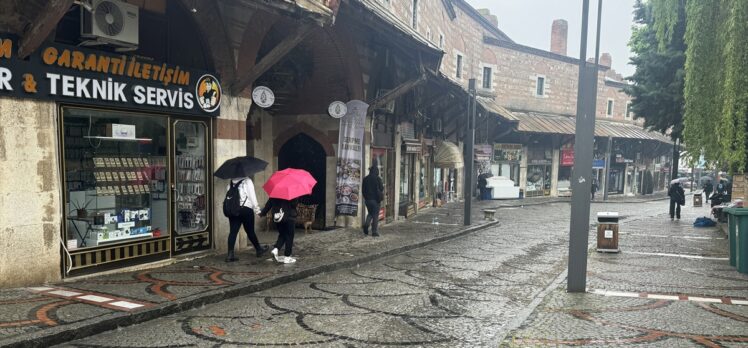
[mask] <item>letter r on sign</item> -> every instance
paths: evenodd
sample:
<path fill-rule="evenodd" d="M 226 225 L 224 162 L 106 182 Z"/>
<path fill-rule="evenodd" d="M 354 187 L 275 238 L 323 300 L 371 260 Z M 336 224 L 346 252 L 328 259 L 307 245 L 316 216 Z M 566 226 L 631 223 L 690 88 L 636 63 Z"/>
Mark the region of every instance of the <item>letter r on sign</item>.
<path fill-rule="evenodd" d="M 10 83 L 12 79 L 12 73 L 9 69 L 2 67 L 0 67 L 0 90 L 5 90 L 12 91 L 13 89 Z"/>

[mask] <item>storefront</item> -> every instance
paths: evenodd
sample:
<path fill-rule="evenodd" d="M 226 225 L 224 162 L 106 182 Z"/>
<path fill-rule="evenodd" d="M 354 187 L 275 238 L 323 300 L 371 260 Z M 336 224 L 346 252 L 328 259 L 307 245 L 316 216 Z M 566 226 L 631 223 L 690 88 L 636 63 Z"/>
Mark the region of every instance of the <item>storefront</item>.
<path fill-rule="evenodd" d="M 520 166 L 522 159 L 522 144 L 494 144 L 493 159 L 491 167 L 492 174 L 508 178 L 512 180 L 516 186 L 520 186 Z"/>
<path fill-rule="evenodd" d="M 553 150 L 548 146 L 528 146 L 528 160 L 527 175 L 526 190 L 525 197 L 549 196 L 551 193 L 552 167 Z"/>
<path fill-rule="evenodd" d="M 63 276 L 77 275 L 172 257 L 179 254 L 208 249 L 212 247 L 212 127 L 223 97 L 219 79 L 208 72 L 139 57 L 56 44 L 43 45 L 27 59 L 20 60 L 9 51 L 2 63 L 10 88 L 0 88 L 0 97 L 38 100 L 56 105 L 52 115 L 58 136 L 60 182 L 50 184 L 61 188 L 61 204 L 60 210 Z M 18 43 L 0 38 L 14 48 Z"/>
<path fill-rule="evenodd" d="M 419 158 L 420 164 L 419 169 L 418 196 L 419 198 L 418 203 L 419 209 L 432 206 L 435 195 L 434 182 L 435 178 L 432 174 L 434 170 L 433 159 L 433 140 L 429 139 L 425 139 L 423 142 L 422 152 Z"/>
<path fill-rule="evenodd" d="M 400 160 L 400 178 L 399 201 L 399 215 L 407 218 L 415 214 L 416 210 L 416 176 L 416 162 L 420 160 L 422 149 L 422 145 L 420 141 L 415 139 L 403 139 Z"/>

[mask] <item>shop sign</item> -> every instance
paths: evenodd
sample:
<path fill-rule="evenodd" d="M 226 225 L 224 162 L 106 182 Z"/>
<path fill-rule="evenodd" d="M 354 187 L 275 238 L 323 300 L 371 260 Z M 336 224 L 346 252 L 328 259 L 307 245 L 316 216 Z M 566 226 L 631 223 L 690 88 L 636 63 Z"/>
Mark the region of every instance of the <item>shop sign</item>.
<path fill-rule="evenodd" d="M 615 163 L 625 163 L 625 161 L 624 157 L 620 154 L 616 154 Z"/>
<path fill-rule="evenodd" d="M 476 144 L 474 148 L 474 157 L 476 162 L 491 162 L 493 146 L 489 144 Z"/>
<path fill-rule="evenodd" d="M 574 149 L 572 148 L 563 148 L 561 152 L 561 166 L 573 166 L 574 164 Z"/>
<path fill-rule="evenodd" d="M 593 162 L 593 169 L 604 169 L 605 167 L 605 159 L 594 159 Z"/>
<path fill-rule="evenodd" d="M 336 189 L 336 215 L 357 216 L 358 206 L 360 199 L 360 186 L 362 178 L 362 163 L 364 139 L 364 132 L 366 116 L 369 105 L 359 100 L 354 100 L 347 103 L 347 114 L 340 119 L 337 166 Z"/>
<path fill-rule="evenodd" d="M 414 154 L 421 154 L 422 150 L 422 145 L 420 142 L 416 141 L 411 141 L 405 140 L 403 143 L 404 151 L 405 153 Z"/>
<path fill-rule="evenodd" d="M 329 105 L 328 110 L 329 115 L 334 118 L 338 119 L 344 116 L 347 112 L 347 107 L 344 102 L 338 101 L 334 101 Z"/>
<path fill-rule="evenodd" d="M 493 157 L 494 162 L 520 162 L 522 158 L 522 144 L 494 144 L 494 148 Z"/>
<path fill-rule="evenodd" d="M 17 41 L 7 35 L 0 34 L 0 96 L 41 99 L 72 103 L 187 114 L 201 116 L 219 116 L 222 97 L 220 81 L 210 73 L 124 54 L 120 55 L 78 47 L 55 44 L 44 45 L 25 60 L 17 58 Z"/>
<path fill-rule="evenodd" d="M 262 108 L 269 108 L 274 104 L 275 98 L 274 94 L 270 88 L 263 86 L 258 86 L 253 90 L 252 95 L 253 102 Z"/>

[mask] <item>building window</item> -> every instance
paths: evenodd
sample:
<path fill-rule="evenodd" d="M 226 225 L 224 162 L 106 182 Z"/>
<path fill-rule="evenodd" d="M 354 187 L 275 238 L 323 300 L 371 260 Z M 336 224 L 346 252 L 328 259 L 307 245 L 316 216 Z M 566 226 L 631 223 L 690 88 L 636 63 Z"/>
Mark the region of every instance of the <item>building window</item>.
<path fill-rule="evenodd" d="M 536 96 L 544 96 L 545 88 L 544 90 L 545 84 L 545 77 L 539 76 L 538 75 L 536 82 Z"/>
<path fill-rule="evenodd" d="M 463 60 L 463 56 L 459 54 L 457 54 L 456 59 L 456 78 L 461 79 L 462 77 Z"/>
<path fill-rule="evenodd" d="M 608 117 L 612 117 L 613 116 L 613 112 L 614 102 L 612 99 L 608 99 L 607 104 L 606 114 Z"/>
<path fill-rule="evenodd" d="M 412 17 L 412 27 L 413 29 L 417 29 L 418 15 L 418 0 L 413 0 Z"/>
<path fill-rule="evenodd" d="M 628 102 L 626 106 L 626 111 L 625 118 L 627 119 L 631 119 L 632 117 L 632 113 L 631 109 L 632 103 L 630 102 Z"/>
<path fill-rule="evenodd" d="M 441 34 L 439 36 L 439 48 L 443 49 L 444 47 L 444 36 L 445 35 Z"/>
<path fill-rule="evenodd" d="M 484 67 L 483 70 L 483 76 L 482 85 L 483 89 L 489 90 L 492 89 L 492 68 L 488 67 Z"/>

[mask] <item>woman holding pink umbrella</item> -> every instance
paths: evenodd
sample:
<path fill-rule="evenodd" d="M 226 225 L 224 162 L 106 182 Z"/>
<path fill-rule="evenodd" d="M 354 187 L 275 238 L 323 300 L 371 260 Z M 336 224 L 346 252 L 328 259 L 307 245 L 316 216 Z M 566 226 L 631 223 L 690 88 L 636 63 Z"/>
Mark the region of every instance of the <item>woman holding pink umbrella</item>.
<path fill-rule="evenodd" d="M 292 257 L 294 235 L 295 231 L 295 220 L 297 215 L 296 206 L 296 198 L 307 195 L 311 193 L 316 181 L 309 173 L 303 170 L 290 168 L 274 173 L 263 187 L 270 197 L 260 213 L 261 218 L 271 213 L 279 232 L 279 236 L 271 253 L 276 261 L 283 263 L 293 263 L 297 260 Z M 284 256 L 280 257 L 278 255 L 279 249 L 285 247 Z"/>

